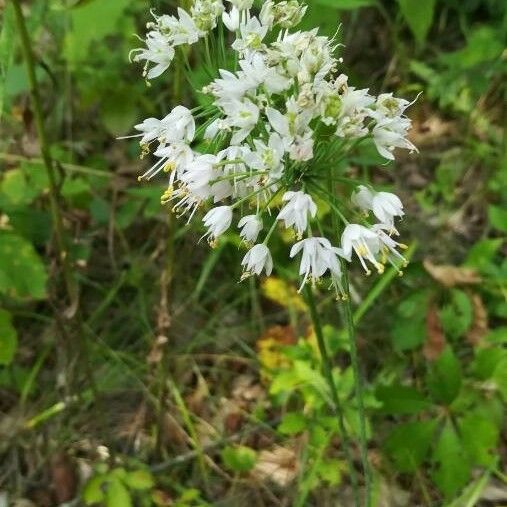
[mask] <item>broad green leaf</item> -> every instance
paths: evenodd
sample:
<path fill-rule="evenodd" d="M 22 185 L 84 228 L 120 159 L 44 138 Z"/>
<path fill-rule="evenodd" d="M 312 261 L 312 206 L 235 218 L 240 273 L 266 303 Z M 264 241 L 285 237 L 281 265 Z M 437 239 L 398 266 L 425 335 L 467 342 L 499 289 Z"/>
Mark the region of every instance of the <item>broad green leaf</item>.
<path fill-rule="evenodd" d="M 94 504 L 103 501 L 104 497 L 103 485 L 107 477 L 103 474 L 99 474 L 94 476 L 85 484 L 82 495 L 84 503 L 88 505 Z"/>
<path fill-rule="evenodd" d="M 435 420 L 418 421 L 401 424 L 395 427 L 384 443 L 384 448 L 400 472 L 413 472 L 422 464 L 428 453 L 437 424 Z"/>
<path fill-rule="evenodd" d="M 11 318 L 11 314 L 5 310 L 0 309 L 0 365 L 7 365 L 11 363 L 17 348 L 17 334 L 16 330 L 12 324 Z"/>
<path fill-rule="evenodd" d="M 5 231 L 0 231 L 0 292 L 15 298 L 26 298 L 43 299 L 46 295 L 46 290 L 47 274 L 43 263 L 31 244 L 23 238 L 13 233 Z"/>
<path fill-rule="evenodd" d="M 381 411 L 390 414 L 414 414 L 423 411 L 431 405 L 424 395 L 414 388 L 409 386 L 397 385 L 391 386 L 379 386 L 375 392 L 376 397 L 382 404 Z"/>
<path fill-rule="evenodd" d="M 473 316 L 473 309 L 471 301 L 469 297 L 464 291 L 457 289 L 451 289 L 450 294 L 450 301 L 440 310 L 439 315 L 443 329 L 446 335 L 454 339 L 455 339 L 465 334 L 472 324 Z"/>
<path fill-rule="evenodd" d="M 228 446 L 222 450 L 221 455 L 224 465 L 229 469 L 235 472 L 248 472 L 254 467 L 257 459 L 257 453 L 252 449 L 245 446 L 235 446 L 237 447 Z"/>
<path fill-rule="evenodd" d="M 427 34 L 431 26 L 433 19 L 435 7 L 435 0 L 398 0 L 401 12 L 404 18 L 418 43 L 422 45 L 425 42 Z"/>
<path fill-rule="evenodd" d="M 72 64 L 76 64 L 86 58 L 89 54 L 90 47 L 93 43 L 97 43 L 110 34 L 114 32 L 117 24 L 124 10 L 129 4 L 131 0 L 93 0 L 70 10 L 70 14 L 72 30 L 66 35 L 64 53 L 66 58 Z"/>
<path fill-rule="evenodd" d="M 12 169 L 4 173 L 1 183 L 0 190 L 2 193 L 8 200 L 12 204 L 28 204 L 30 201 L 26 179 L 24 173 L 21 169 Z"/>
<path fill-rule="evenodd" d="M 456 398 L 460 390 L 462 380 L 461 367 L 451 348 L 447 347 L 437 360 L 432 364 L 430 364 L 426 379 L 426 383 L 431 395 L 438 403 L 442 403 L 448 406 Z"/>
<path fill-rule="evenodd" d="M 507 209 L 504 207 L 493 205 L 488 206 L 488 214 L 489 220 L 492 226 L 502 232 L 507 232 Z"/>
<path fill-rule="evenodd" d="M 138 109 L 135 102 L 132 99 L 132 94 L 129 88 L 123 88 L 114 93 L 109 93 L 101 108 L 100 114 L 104 125 L 110 134 L 114 136 L 125 135 L 132 127 L 138 115 Z M 160 200 L 158 204 L 160 208 Z"/>
<path fill-rule="evenodd" d="M 465 264 L 467 266 L 474 267 L 480 270 L 487 268 L 489 264 L 493 262 L 496 255 L 503 242 L 502 238 L 498 238 L 494 239 L 487 239 L 479 241 L 472 246 L 472 247 L 468 252 Z"/>
<path fill-rule="evenodd" d="M 106 492 L 106 507 L 132 507 L 132 500 L 129 492 L 125 486 L 120 479 L 115 478 L 109 482 L 108 481 Z"/>
<path fill-rule="evenodd" d="M 136 470 L 131 472 L 127 472 L 126 476 L 124 480 L 128 487 L 132 489 L 139 490 L 144 490 L 152 488 L 154 484 L 154 479 L 150 472 L 146 470 Z"/>
<path fill-rule="evenodd" d="M 305 417 L 302 413 L 296 412 L 289 412 L 284 415 L 280 424 L 278 427 L 278 431 L 283 434 L 292 435 L 298 433 L 302 431 L 306 428 L 307 422 Z"/>
<path fill-rule="evenodd" d="M 490 379 L 501 360 L 507 357 L 507 350 L 499 348 L 492 347 L 488 348 L 479 349 L 476 353 L 472 367 L 474 373 L 479 379 L 484 380 Z"/>
<path fill-rule="evenodd" d="M 471 467 L 467 456 L 464 451 L 463 444 L 459 438 L 451 422 L 447 421 L 437 442 L 433 455 L 433 460 L 438 464 L 433 474 L 433 478 L 437 486 L 447 499 L 452 498 L 462 488 L 469 482 Z"/>
<path fill-rule="evenodd" d="M 496 458 L 495 452 L 499 435 L 498 429 L 494 423 L 480 414 L 471 413 L 466 415 L 459 422 L 460 433 L 463 447 L 466 451 L 472 463 L 476 465 L 489 466 L 493 464 Z"/>
<path fill-rule="evenodd" d="M 498 389 L 503 397 L 504 401 L 507 401 L 507 359 L 505 356 L 497 365 L 493 374 L 493 379 Z"/>

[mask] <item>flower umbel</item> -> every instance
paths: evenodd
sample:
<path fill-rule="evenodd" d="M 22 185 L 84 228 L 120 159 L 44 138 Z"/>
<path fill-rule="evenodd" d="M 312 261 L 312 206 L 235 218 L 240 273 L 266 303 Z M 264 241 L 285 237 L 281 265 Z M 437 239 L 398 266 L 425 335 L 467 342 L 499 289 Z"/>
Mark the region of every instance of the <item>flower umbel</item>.
<path fill-rule="evenodd" d="M 139 178 L 148 180 L 163 171 L 168 177 L 168 185 L 161 202 L 171 204 L 174 211 L 190 219 L 213 206 L 202 218 L 211 245 L 236 222 L 239 236 L 250 248 L 242 260 L 245 276 L 271 273 L 274 264 L 269 248 L 281 223 L 294 231 L 296 239 L 289 253 L 290 259 L 301 253 L 299 273 L 302 278 L 301 289 L 309 280 L 314 284 L 326 276 L 338 295 L 343 297 L 342 264 L 356 257 L 368 275 L 372 266 L 381 274 L 387 261 L 399 270 L 406 262 L 399 250 L 405 246 L 393 239 L 397 234 L 394 221 L 404 215 L 403 204 L 395 194 L 356 184 L 340 161 L 359 143 L 370 143 L 386 160 L 394 160 L 396 149 L 418 150 L 406 136 L 412 122 L 404 114 L 411 103 L 390 93 L 374 96 L 367 90 L 349 85 L 347 76 L 340 71 L 342 59 L 336 56 L 338 45 L 334 39 L 319 35 L 318 28 L 307 31 L 295 28 L 306 13 L 306 6 L 297 0 L 265 1 L 258 11 L 251 0 L 195 0 L 190 10 L 177 9 L 176 15 L 158 15 L 149 23 L 144 47 L 133 51 L 132 60 L 145 62 L 143 74 L 150 81 L 167 71 L 179 51 L 186 58 L 184 46 L 197 45 L 192 57 L 199 58 L 200 47 L 212 80 L 200 91 L 210 98 L 207 104 L 190 109 L 178 104 L 164 118 L 149 118 L 135 126 L 144 156 L 151 151 L 158 160 Z M 342 233 L 340 246 L 326 237 L 327 215 L 334 215 L 332 236 Z M 357 187 L 351 198 L 352 203 L 364 213 L 358 214 L 348 203 L 350 196 L 337 181 Z M 219 61 L 232 63 L 229 68 L 216 69 L 210 47 L 221 57 Z M 208 41 L 217 26 L 221 34 L 212 45 Z M 269 230 L 262 241 L 255 245 L 264 226 Z M 232 42 L 229 48 L 219 47 L 228 37 Z M 228 29 L 224 38 L 222 23 Z"/>

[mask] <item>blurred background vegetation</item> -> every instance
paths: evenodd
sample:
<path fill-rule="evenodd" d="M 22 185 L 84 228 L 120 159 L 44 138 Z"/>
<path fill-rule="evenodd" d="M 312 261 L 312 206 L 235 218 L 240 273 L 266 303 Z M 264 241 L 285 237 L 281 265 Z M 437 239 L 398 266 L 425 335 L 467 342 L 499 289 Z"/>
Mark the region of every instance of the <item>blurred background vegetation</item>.
<path fill-rule="evenodd" d="M 164 181 L 138 184 L 135 177 L 151 162 L 140 159 L 136 140 L 116 141 L 147 116 L 163 117 L 174 103 L 194 104 L 201 99 L 180 71 L 154 81 L 148 91 L 139 67 L 128 62 L 128 52 L 141 44 L 134 34 L 143 34 L 152 8 L 161 13 L 173 12 L 177 3 L 163 0 L 30 0 L 22 5 L 34 51 L 46 130 L 54 163 L 71 291 L 65 290 L 50 206 L 49 182 L 41 156 L 27 74 L 11 1 L 0 0 L 0 170 L 0 506 L 105 505 L 240 506 L 351 506 L 353 502 L 341 435 L 330 412 L 308 311 L 297 291 L 297 274 L 291 265 L 267 279 L 240 282 L 240 239 L 232 232 L 212 250 L 196 242 L 203 231 L 176 221 L 159 203 Z M 370 461 L 374 470 L 374 505 L 381 507 L 430 506 L 462 507 L 507 505 L 505 409 L 507 398 L 507 139 L 505 134 L 507 87 L 507 2 L 503 0 L 310 0 L 305 28 L 316 26 L 343 42 L 344 71 L 357 86 L 418 99 L 408 112 L 414 123 L 411 138 L 421 153 L 400 156 L 393 167 L 367 148 L 357 149 L 349 170 L 401 195 L 408 211 L 401 230 L 413 259 L 402 278 L 389 271 L 381 277 L 353 277 L 354 307 L 366 393 Z M 340 312 L 323 289 L 319 298 L 347 427 L 355 442 L 359 426 Z M 190 79 L 195 87 L 207 78 L 199 52 L 194 52 Z"/>

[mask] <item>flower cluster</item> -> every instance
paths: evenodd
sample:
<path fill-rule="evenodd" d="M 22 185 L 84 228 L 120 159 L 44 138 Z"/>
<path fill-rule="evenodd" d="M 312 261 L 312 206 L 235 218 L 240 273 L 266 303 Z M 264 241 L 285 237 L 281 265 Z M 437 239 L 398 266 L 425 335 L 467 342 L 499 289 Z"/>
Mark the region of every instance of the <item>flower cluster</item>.
<path fill-rule="evenodd" d="M 271 272 L 273 263 L 269 248 L 270 239 L 278 224 L 294 231 L 295 242 L 290 251 L 290 258 L 301 255 L 300 270 L 302 286 L 309 280 L 314 281 L 327 274 L 338 295 L 343 294 L 341 263 L 357 256 L 367 275 L 372 267 L 381 273 L 388 261 L 398 269 L 406 262 L 398 250 L 404 247 L 393 238 L 397 233 L 393 220 L 403 215 L 403 205 L 397 196 L 360 185 L 350 198 L 342 199 L 336 192 L 338 180 L 357 186 L 355 181 L 336 172 L 340 163 L 361 141 L 370 140 L 384 159 L 393 160 L 395 148 L 417 150 L 406 136 L 412 122 L 403 114 L 411 102 L 386 93 L 374 97 L 368 90 L 349 86 L 347 76 L 339 71 L 342 60 L 335 56 L 338 44 L 334 40 L 319 34 L 317 29 L 305 31 L 295 29 L 307 9 L 296 0 L 266 1 L 259 12 L 253 13 L 252 0 L 229 0 L 225 7 L 220 0 L 196 0 L 189 13 L 179 8 L 176 16 L 155 16 L 146 38 L 146 48 L 134 50 L 134 61 L 145 61 L 145 78 L 151 79 L 161 75 L 170 65 L 179 46 L 192 45 L 205 38 L 206 48 L 213 29 L 228 30 L 234 64 L 233 69 L 217 69 L 216 78 L 201 90 L 211 98 L 211 105 L 188 109 L 180 104 L 162 119 L 150 118 L 135 126 L 144 154 L 151 151 L 158 160 L 140 179 L 149 179 L 161 171 L 168 173 L 168 186 L 162 197 L 162 203 L 171 203 L 174 211 L 191 219 L 201 209 L 211 203 L 215 205 L 203 217 L 210 244 L 231 227 L 236 212 L 239 216 L 239 235 L 250 248 L 243 260 L 244 276 Z M 341 222 L 341 244 L 335 247 L 323 234 L 320 222 L 319 202 Z M 372 215 L 378 222 L 372 225 L 367 220 Z"/>

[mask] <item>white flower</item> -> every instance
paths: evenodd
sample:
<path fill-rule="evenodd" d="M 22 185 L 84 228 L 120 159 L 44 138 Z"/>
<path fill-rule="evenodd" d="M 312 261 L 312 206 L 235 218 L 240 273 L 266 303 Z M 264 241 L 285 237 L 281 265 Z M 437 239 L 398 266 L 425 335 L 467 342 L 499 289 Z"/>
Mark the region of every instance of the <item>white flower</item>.
<path fill-rule="evenodd" d="M 256 240 L 260 231 L 261 231 L 263 226 L 261 218 L 257 215 L 246 215 L 240 219 L 238 224 L 238 228 L 241 228 L 240 236 L 245 242 L 250 243 L 254 243 Z"/>
<path fill-rule="evenodd" d="M 240 23 L 240 12 L 236 6 L 234 5 L 228 14 L 225 10 L 222 15 L 222 20 L 224 24 L 230 32 L 234 32 L 239 29 Z"/>
<path fill-rule="evenodd" d="M 375 105 L 375 111 L 372 115 L 373 117 L 378 118 L 385 117 L 394 118 L 402 115 L 406 108 L 411 104 L 408 100 L 394 97 L 392 93 L 385 93 L 379 95 L 376 100 Z"/>
<path fill-rule="evenodd" d="M 203 220 L 204 225 L 208 228 L 208 230 L 205 236 L 209 236 L 212 241 L 225 232 L 230 227 L 232 220 L 233 212 L 231 206 L 220 206 L 211 209 L 204 217 Z"/>
<path fill-rule="evenodd" d="M 161 120 L 161 129 L 159 137 L 160 142 L 165 143 L 171 143 L 183 141 L 189 143 L 193 141 L 195 133 L 195 121 L 190 110 L 188 108 L 179 105 L 174 108 L 166 117 Z"/>
<path fill-rule="evenodd" d="M 254 273 L 259 276 L 264 269 L 267 276 L 271 274 L 273 266 L 273 262 L 271 254 L 267 246 L 263 244 L 256 244 L 245 255 L 241 263 L 245 270 L 242 279 Z"/>
<path fill-rule="evenodd" d="M 406 267 L 408 263 L 404 256 L 397 251 L 398 248 L 407 249 L 406 245 L 395 241 L 390 234 L 394 234 L 398 235 L 398 232 L 391 226 L 387 224 L 376 224 L 372 226 L 372 231 L 376 233 L 380 241 L 381 247 L 382 263 L 389 261 L 395 268 L 399 270 L 399 263 L 401 262 L 402 266 Z M 385 231 L 389 231 L 389 236 Z"/>
<path fill-rule="evenodd" d="M 384 267 L 376 258 L 380 250 L 380 241 L 377 233 L 359 224 L 350 224 L 346 226 L 341 238 L 342 255 L 347 261 L 351 261 L 352 252 L 356 253 L 367 275 L 369 275 L 370 271 L 367 266 L 365 260 L 369 261 L 377 270 L 380 274 L 384 271 Z"/>
<path fill-rule="evenodd" d="M 399 217 L 404 216 L 403 205 L 399 197 L 394 194 L 386 192 L 375 192 L 362 185 L 360 185 L 352 197 L 352 202 L 363 210 L 372 210 L 374 214 L 380 222 L 392 226 L 394 222 L 394 217 Z"/>
<path fill-rule="evenodd" d="M 137 137 L 141 136 L 140 145 L 147 144 L 156 139 L 160 137 L 162 129 L 162 123 L 160 119 L 154 118 L 147 118 L 141 123 L 134 126 L 134 128 L 143 133 L 135 136 Z"/>
<path fill-rule="evenodd" d="M 290 147 L 289 154 L 291 159 L 297 161 L 307 161 L 313 158 L 313 147 L 314 145 L 313 132 L 310 130 L 303 135 L 296 135 L 293 143 Z"/>
<path fill-rule="evenodd" d="M 255 86 L 264 85 L 266 89 L 269 93 L 280 93 L 290 87 L 292 83 L 291 79 L 283 75 L 277 67 L 267 66 L 265 56 L 261 53 L 255 53 L 247 60 L 240 60 L 239 65 L 243 72 L 241 78 L 246 78 L 247 82 L 255 83 Z"/>
<path fill-rule="evenodd" d="M 206 154 L 204 155 L 199 155 L 189 164 L 186 167 L 180 178 L 190 192 L 199 193 L 200 195 L 209 194 L 209 184 L 214 175 L 214 165 L 216 162 L 216 155 Z"/>
<path fill-rule="evenodd" d="M 178 7 L 177 12 L 179 17 L 177 18 L 173 16 L 165 15 L 157 19 L 160 31 L 167 36 L 174 46 L 186 44 L 193 44 L 197 42 L 201 34 L 191 16 L 183 9 Z"/>
<path fill-rule="evenodd" d="M 224 8 L 222 0 L 195 0 L 191 8 L 192 17 L 198 29 L 205 33 L 215 28 L 217 19 L 223 12 Z"/>
<path fill-rule="evenodd" d="M 227 116 L 226 121 L 229 126 L 238 128 L 239 130 L 235 131 L 231 139 L 231 145 L 235 145 L 241 143 L 250 133 L 255 126 L 259 118 L 259 108 L 250 99 L 244 99 L 243 101 L 235 100 L 224 104 L 223 107 L 224 111 Z"/>
<path fill-rule="evenodd" d="M 262 49 L 262 42 L 268 30 L 268 27 L 261 24 L 259 20 L 255 17 L 251 17 L 251 18 L 241 23 L 239 28 L 240 34 L 240 38 L 236 39 L 231 47 L 240 53 L 253 52 Z"/>
<path fill-rule="evenodd" d="M 317 212 L 317 207 L 311 196 L 301 191 L 290 191 L 283 194 L 282 201 L 286 203 L 276 218 L 285 222 L 285 227 L 288 228 L 293 226 L 298 236 L 301 237 L 307 226 L 309 214 L 313 219 Z"/>
<path fill-rule="evenodd" d="M 303 252 L 301 260 L 299 274 L 304 277 L 299 290 L 300 292 L 309 277 L 314 282 L 322 276 L 329 270 L 330 274 L 338 280 L 341 276 L 341 269 L 338 257 L 341 253 L 340 249 L 332 246 L 328 239 L 321 237 L 312 237 L 301 240 L 292 246 L 290 254 L 291 259 L 303 249 Z"/>
<path fill-rule="evenodd" d="M 264 171 L 269 172 L 270 180 L 276 180 L 280 178 L 283 172 L 284 167 L 283 162 L 283 156 L 285 152 L 283 141 L 279 134 L 272 132 L 269 138 L 267 146 L 263 141 L 257 139 L 253 140 L 256 150 L 245 154 L 244 160 L 249 167 L 258 171 Z"/>
<path fill-rule="evenodd" d="M 406 138 L 407 132 L 411 125 L 411 123 L 409 119 L 401 117 L 391 118 L 387 118 L 382 120 L 375 125 L 372 132 L 373 134 L 373 139 L 380 155 L 390 160 L 394 160 L 393 152 L 396 147 L 408 149 L 412 152 L 418 149 Z"/>
<path fill-rule="evenodd" d="M 158 31 L 150 31 L 146 37 L 146 44 L 147 48 L 143 49 L 142 48 L 133 50 L 132 53 L 136 53 L 132 61 L 141 61 L 145 59 L 146 63 L 143 74 L 148 79 L 152 79 L 161 75 L 170 65 L 174 57 L 175 53 L 172 43 Z M 150 62 L 155 64 L 155 66 L 148 70 L 148 66 Z"/>

